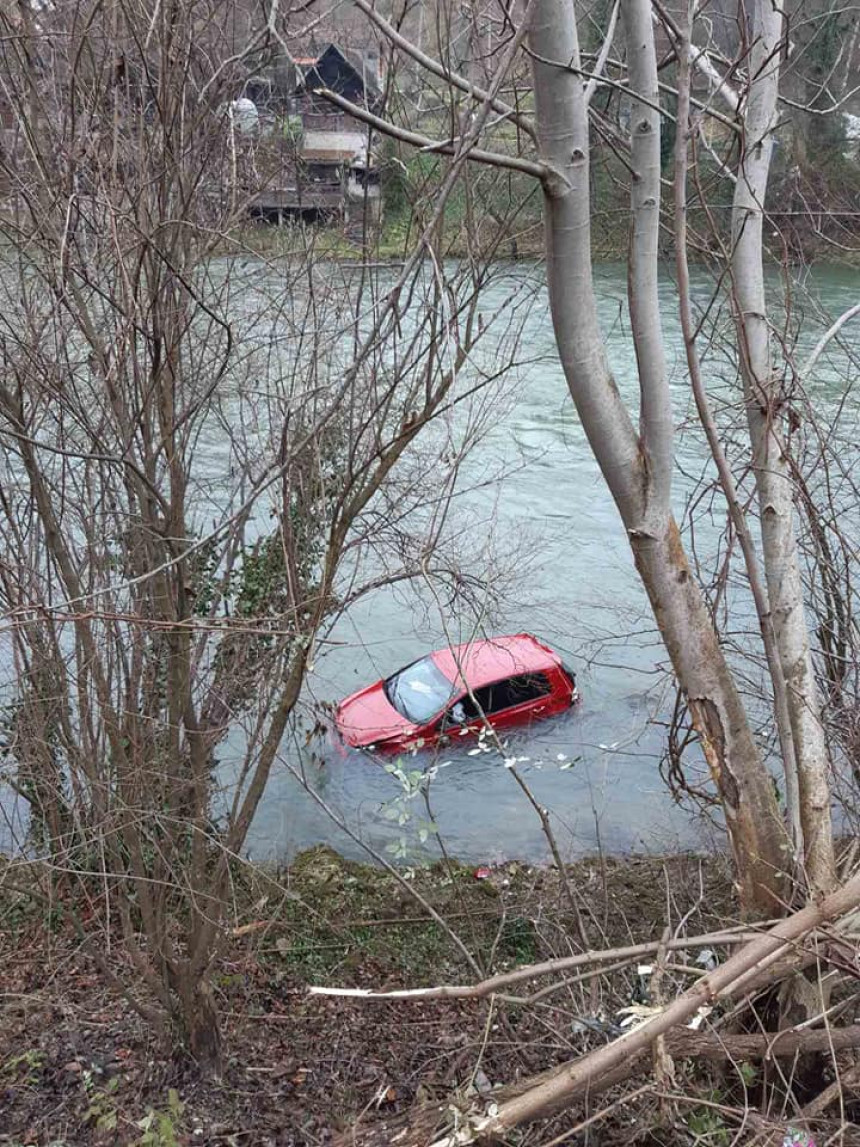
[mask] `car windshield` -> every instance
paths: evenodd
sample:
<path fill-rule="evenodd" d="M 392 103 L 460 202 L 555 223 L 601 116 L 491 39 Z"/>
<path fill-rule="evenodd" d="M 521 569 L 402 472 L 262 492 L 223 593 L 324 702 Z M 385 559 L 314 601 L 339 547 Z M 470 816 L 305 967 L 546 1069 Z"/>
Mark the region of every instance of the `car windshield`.
<path fill-rule="evenodd" d="M 456 689 L 438 668 L 429 656 L 405 668 L 385 681 L 384 687 L 387 698 L 396 710 L 414 724 L 423 724 L 438 714 L 445 706 Z"/>

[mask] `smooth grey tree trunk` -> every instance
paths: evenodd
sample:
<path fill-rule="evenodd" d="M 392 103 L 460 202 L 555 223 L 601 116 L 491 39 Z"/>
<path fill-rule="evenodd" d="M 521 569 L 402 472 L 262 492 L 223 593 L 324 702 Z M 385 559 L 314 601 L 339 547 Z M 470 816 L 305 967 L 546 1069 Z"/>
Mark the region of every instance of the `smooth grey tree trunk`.
<path fill-rule="evenodd" d="M 632 133 L 635 172 L 633 198 L 634 227 L 631 254 L 631 309 L 640 379 L 640 432 L 636 431 L 610 371 L 597 316 L 592 277 L 590 239 L 589 138 L 573 0 L 538 0 L 530 25 L 540 152 L 555 175 L 545 182 L 545 217 L 548 284 L 554 329 L 569 388 L 596 459 L 621 514 L 641 578 L 679 682 L 684 691 L 724 808 L 743 904 L 748 913 L 771 914 L 783 900 L 786 836 L 769 775 L 756 746 L 738 693 L 697 584 L 692 578 L 670 507 L 670 479 L 673 456 L 671 408 L 663 358 L 657 294 L 657 231 L 659 215 L 659 117 L 647 104 L 656 101 L 656 70 L 648 0 L 628 0 L 625 9 L 632 87 L 644 99 L 633 102 Z"/>
<path fill-rule="evenodd" d="M 796 545 L 792 481 L 782 433 L 780 380 L 775 376 L 766 303 L 762 248 L 763 217 L 776 119 L 780 52 L 783 23 L 780 8 L 770 0 L 754 0 L 751 15 L 751 42 L 748 61 L 749 81 L 746 98 L 741 104 L 742 148 L 733 203 L 732 291 L 761 525 L 763 563 L 776 641 L 787 691 L 797 777 L 787 779 L 789 800 L 795 793 L 800 807 L 788 811 L 801 825 L 803 854 L 800 859 L 812 894 L 828 892 L 835 883 L 829 780 L 830 766 L 813 666 Z"/>

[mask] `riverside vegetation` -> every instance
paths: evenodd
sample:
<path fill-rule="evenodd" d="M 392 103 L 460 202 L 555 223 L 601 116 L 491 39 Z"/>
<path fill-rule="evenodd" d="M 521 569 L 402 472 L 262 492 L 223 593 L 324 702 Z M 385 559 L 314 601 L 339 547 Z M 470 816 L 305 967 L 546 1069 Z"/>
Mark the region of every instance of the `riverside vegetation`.
<path fill-rule="evenodd" d="M 304 853 L 286 869 L 235 865 L 229 939 L 213 981 L 231 1047 L 220 1082 L 200 1078 L 170 1031 L 158 1038 L 105 981 L 81 939 L 81 903 L 36 866 L 3 887 L 0 903 L 0 950 L 5 998 L 0 1028 L 0 1093 L 3 1115 L 1 1143 L 134 1144 L 149 1147 L 199 1143 L 315 1144 L 347 1132 L 360 1112 L 391 1115 L 453 1089 L 484 1088 L 559 1060 L 574 1046 L 600 1045 L 616 1028 L 622 1008 L 648 1000 L 652 983 L 636 967 L 653 957 L 620 957 L 611 968 L 551 997 L 538 1012 L 516 1004 L 462 1000 L 409 1008 L 308 996 L 306 985 L 372 984 L 413 987 L 461 981 L 472 974 L 460 951 L 401 884 L 381 869 L 344 860 L 323 846 Z M 511 862 L 486 870 L 443 862 L 409 873 L 408 882 L 465 940 L 487 974 L 569 953 L 566 936 L 575 925 L 556 871 Z M 583 860 L 566 870 L 592 943 L 613 948 L 652 941 L 656 920 L 673 929 L 685 915 L 689 935 L 718 932 L 736 915 L 730 875 L 723 859 L 686 856 Z M 738 1087 L 690 1066 L 689 1097 L 701 1096 L 674 1126 L 674 1133 L 692 1143 L 716 1093 L 730 1107 Z M 123 964 L 121 927 L 106 919 L 113 961 Z M 630 1142 L 630 1120 L 621 1112 L 616 1122 L 619 1142 Z M 94 884 L 90 912 L 111 913 Z M 753 1058 L 744 1078 L 752 1085 L 761 1068 Z M 727 1135 L 734 1116 L 716 1121 Z M 523 994 L 545 985 L 538 979 Z"/>

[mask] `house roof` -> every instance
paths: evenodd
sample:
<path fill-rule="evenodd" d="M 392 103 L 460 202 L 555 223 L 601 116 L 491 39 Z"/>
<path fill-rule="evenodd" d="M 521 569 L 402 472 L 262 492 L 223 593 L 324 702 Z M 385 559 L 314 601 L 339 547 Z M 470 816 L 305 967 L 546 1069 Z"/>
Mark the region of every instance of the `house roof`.
<path fill-rule="evenodd" d="M 361 82 L 368 97 L 374 98 L 380 94 L 379 77 L 379 54 L 376 48 L 339 48 L 335 43 L 330 43 L 315 57 L 308 55 L 292 56 L 292 62 L 303 71 L 301 87 L 305 86 L 309 83 L 313 85 L 313 73 L 327 56 L 336 55 L 349 67 Z"/>

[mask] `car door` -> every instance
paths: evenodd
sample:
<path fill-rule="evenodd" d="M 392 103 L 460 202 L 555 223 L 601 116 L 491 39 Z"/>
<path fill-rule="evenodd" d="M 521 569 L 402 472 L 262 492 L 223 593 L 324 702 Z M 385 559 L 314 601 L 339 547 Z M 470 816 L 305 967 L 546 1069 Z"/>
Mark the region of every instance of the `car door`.
<path fill-rule="evenodd" d="M 552 689 L 548 676 L 543 671 L 513 675 L 493 684 L 490 688 L 489 706 L 487 710 L 487 717 L 494 728 L 501 729 L 528 724 L 531 720 L 538 719 L 551 711 Z"/>
<path fill-rule="evenodd" d="M 484 715 L 491 703 L 490 687 L 476 689 L 471 693 L 465 691 L 450 703 L 440 718 L 435 728 L 435 736 L 440 744 L 454 744 L 460 739 L 479 734 L 485 723 Z"/>
<path fill-rule="evenodd" d="M 460 696 L 446 710 L 439 722 L 437 738 L 444 743 L 456 743 L 457 739 L 479 734 L 487 722 L 497 730 L 524 724 L 555 710 L 552 706 L 552 686 L 545 672 L 514 675 Z"/>

